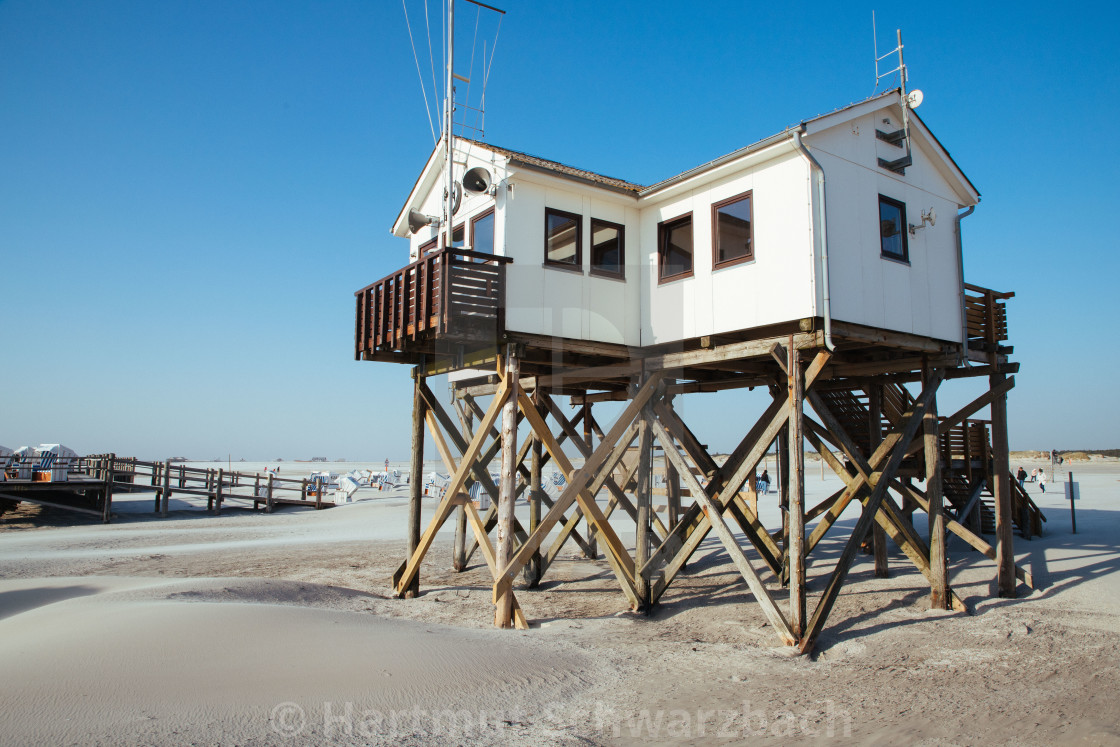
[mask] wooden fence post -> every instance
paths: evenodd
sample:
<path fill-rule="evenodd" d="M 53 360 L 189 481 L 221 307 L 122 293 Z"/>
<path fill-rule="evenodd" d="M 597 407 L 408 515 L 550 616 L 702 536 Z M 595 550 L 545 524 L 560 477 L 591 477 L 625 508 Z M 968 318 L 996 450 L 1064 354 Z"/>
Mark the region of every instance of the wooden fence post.
<path fill-rule="evenodd" d="M 791 334 L 787 350 L 787 381 L 789 409 L 787 444 L 789 449 L 789 532 L 790 624 L 793 637 L 799 641 L 805 633 L 807 619 L 806 614 L 804 508 L 804 442 L 802 433 L 803 415 L 803 378 L 797 349 Z"/>
<path fill-rule="evenodd" d="M 169 500 L 171 493 L 171 464 L 169 459 L 165 461 L 163 468 L 163 489 L 161 499 L 161 507 L 160 512 L 162 517 L 167 517 L 169 510 Z"/>

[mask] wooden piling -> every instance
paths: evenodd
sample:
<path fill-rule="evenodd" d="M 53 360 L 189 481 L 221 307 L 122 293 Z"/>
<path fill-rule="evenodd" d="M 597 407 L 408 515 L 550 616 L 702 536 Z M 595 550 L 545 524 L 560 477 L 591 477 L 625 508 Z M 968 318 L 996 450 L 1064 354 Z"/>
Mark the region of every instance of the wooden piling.
<path fill-rule="evenodd" d="M 273 510 L 273 489 L 274 475 L 271 471 L 268 476 L 266 503 L 266 512 L 270 514 Z"/>
<path fill-rule="evenodd" d="M 939 427 L 936 394 L 931 401 L 923 420 L 923 432 L 926 492 L 928 508 L 930 582 L 931 591 L 930 598 L 931 609 L 951 609 L 948 581 L 945 523 L 943 511 L 943 498 Z M 927 369 L 922 376 L 928 380 L 930 374 Z"/>
<path fill-rule="evenodd" d="M 583 408 L 583 430 L 584 442 L 590 454 L 593 449 L 593 441 L 594 431 L 592 415 L 592 405 L 587 399 L 585 394 Z M 588 548 L 585 554 L 588 558 L 593 560 L 599 557 L 596 535 L 590 517 L 587 517 L 587 521 L 586 525 L 588 541 Z"/>
<path fill-rule="evenodd" d="M 802 434 L 803 400 L 803 375 L 798 358 L 798 354 L 791 335 L 790 343 L 787 347 L 787 384 L 790 410 L 787 427 L 787 441 L 789 452 L 789 542 L 790 626 L 793 637 L 799 641 L 805 631 L 806 615 L 804 511 L 804 442 Z"/>
<path fill-rule="evenodd" d="M 520 363 L 516 349 L 512 346 L 507 346 L 504 363 L 505 384 L 513 392 L 502 406 L 501 443 L 501 464 L 495 547 L 497 568 L 506 568 L 513 554 L 514 530 L 513 532 L 517 446 L 517 418 Z M 495 604 L 495 626 L 501 628 L 513 627 L 513 597 L 509 590 L 496 595 Z"/>
<path fill-rule="evenodd" d="M 652 548 L 651 515 L 652 491 L 652 434 L 651 423 L 654 416 L 651 406 L 647 404 L 641 411 L 638 422 L 638 462 L 635 497 L 636 501 L 635 566 L 641 568 L 648 562 Z M 639 573 L 635 579 L 635 591 L 640 603 L 640 609 L 648 612 L 651 600 L 649 579 Z M 638 381 L 634 388 L 635 393 L 641 387 L 642 381 Z"/>
<path fill-rule="evenodd" d="M 467 541 L 468 521 L 466 505 L 458 505 L 457 514 L 456 528 L 453 546 L 452 565 L 454 571 L 459 572 L 466 570 L 468 561 L 467 552 Z M 462 429 L 463 442 L 469 444 L 473 439 L 473 411 L 456 401 L 455 405 Z"/>
<path fill-rule="evenodd" d="M 408 551 L 410 558 L 419 546 L 421 530 L 422 482 L 426 405 L 421 389 L 424 379 L 419 366 L 413 369 L 414 391 L 409 484 L 409 498 Z M 418 572 L 404 594 L 405 598 L 414 598 L 419 595 L 419 574 Z M 454 496 L 445 496 L 446 501 Z"/>
<path fill-rule="evenodd" d="M 869 402 L 868 406 L 869 416 L 870 451 L 874 451 L 882 441 L 882 385 L 871 385 L 868 389 Z M 887 535 L 882 526 L 878 522 L 872 524 L 872 547 L 874 558 L 874 575 L 879 578 L 889 578 Z"/>
<path fill-rule="evenodd" d="M 530 436 L 532 440 L 530 464 L 529 509 L 529 534 L 535 532 L 541 521 L 541 494 L 543 490 L 541 476 L 543 457 L 543 445 L 539 436 L 534 433 Z M 536 588 L 540 582 L 543 570 L 542 557 L 538 547 L 528 561 L 524 574 L 525 582 L 529 588 Z M 542 393 L 539 387 L 534 387 L 533 400 L 534 405 L 539 406 Z"/>
<path fill-rule="evenodd" d="M 216 477 L 214 477 L 213 500 L 213 510 L 216 515 L 220 515 L 223 493 L 223 486 L 225 478 L 225 472 L 224 468 L 217 469 Z"/>
<path fill-rule="evenodd" d="M 1013 543 L 1012 509 L 1010 489 L 1010 471 L 1008 447 L 1006 393 L 996 396 L 990 405 L 993 473 L 992 477 L 995 502 L 996 525 L 997 581 L 999 596 L 1009 598 L 1016 597 L 1016 584 Z M 989 378 L 990 388 L 994 389 L 1002 384 L 1007 376 L 1003 374 L 991 374 Z"/>

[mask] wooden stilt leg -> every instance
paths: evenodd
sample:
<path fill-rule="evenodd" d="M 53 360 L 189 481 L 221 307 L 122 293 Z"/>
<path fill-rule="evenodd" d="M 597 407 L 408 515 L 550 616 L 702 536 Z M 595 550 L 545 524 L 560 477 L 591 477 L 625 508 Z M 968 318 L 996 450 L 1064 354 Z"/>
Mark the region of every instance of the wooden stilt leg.
<path fill-rule="evenodd" d="M 534 434 L 532 438 L 530 473 L 529 502 L 529 534 L 535 532 L 540 523 L 541 517 L 541 495 L 542 491 L 541 474 L 543 458 L 543 449 L 541 439 Z M 541 581 L 543 569 L 541 554 L 539 548 L 532 555 L 525 567 L 524 578 L 528 587 L 533 588 L 537 587 Z M 533 396 L 533 403 L 539 407 L 541 392 L 539 388 L 535 388 Z"/>
<path fill-rule="evenodd" d="M 647 406 L 642 409 L 638 423 L 638 468 L 636 476 L 636 490 L 635 494 L 637 511 L 635 539 L 635 565 L 642 568 L 650 558 L 652 533 L 650 528 L 652 488 L 652 438 L 651 423 L 653 415 L 651 407 Z M 648 611 L 650 604 L 650 584 L 648 579 L 639 574 L 636 580 L 636 592 L 641 604 L 641 609 Z"/>
<path fill-rule="evenodd" d="M 592 421 L 591 404 L 586 401 L 586 397 L 583 407 L 583 431 L 584 443 L 587 448 L 587 453 L 593 452 L 593 426 Z M 588 517 L 586 527 L 588 542 L 588 549 L 585 555 L 590 559 L 597 559 L 599 555 L 597 548 L 597 543 L 590 517 Z M 597 496 L 592 496 L 593 501 Z"/>
<path fill-rule="evenodd" d="M 787 351 L 787 381 L 790 413 L 788 422 L 787 439 L 790 466 L 789 479 L 789 540 L 787 553 L 790 579 L 790 625 L 793 637 L 799 641 L 804 632 L 806 620 L 804 535 L 804 442 L 802 436 L 803 384 L 801 367 L 798 360 L 798 353 L 791 338 Z"/>
<path fill-rule="evenodd" d="M 466 551 L 467 533 L 467 513 L 465 505 L 460 505 L 457 510 L 457 522 L 453 548 L 452 567 L 457 573 L 466 570 L 468 560 Z M 456 403 L 462 429 L 464 442 L 469 443 L 473 438 L 472 424 L 473 413 L 460 406 Z"/>
<path fill-rule="evenodd" d="M 779 490 L 779 501 L 781 509 L 782 523 L 781 531 L 783 556 L 786 560 L 780 580 L 783 586 L 788 585 L 789 571 L 788 563 L 789 553 L 789 479 L 790 466 L 787 428 L 787 431 L 780 432 L 777 437 Z"/>
<path fill-rule="evenodd" d="M 1011 503 L 1007 425 L 1006 394 L 1001 394 L 991 402 L 991 426 L 993 473 L 993 489 L 995 500 L 996 525 L 997 579 L 999 596 L 1009 598 L 1016 597 L 1016 584 L 1013 545 L 1012 507 Z M 992 390 L 1004 383 L 1006 375 L 994 374 L 989 377 Z"/>
<path fill-rule="evenodd" d="M 924 417 L 923 428 L 926 492 L 928 503 L 928 515 L 931 588 L 930 604 L 932 609 L 949 609 L 949 596 L 945 525 L 945 518 L 942 511 L 943 505 L 942 476 L 939 442 L 939 429 L 936 396 L 931 401 Z M 913 499 L 906 494 L 906 505 L 913 505 Z"/>
<path fill-rule="evenodd" d="M 878 385 L 872 385 L 868 388 L 869 402 L 869 418 L 868 425 L 870 437 L 870 451 L 877 449 L 882 439 L 881 425 L 882 421 L 882 387 Z M 874 559 L 874 571 L 876 578 L 889 578 L 887 534 L 879 523 L 873 523 L 872 528 L 872 543 Z"/>
<path fill-rule="evenodd" d="M 519 359 L 514 346 L 507 346 L 504 377 L 511 394 L 502 409 L 501 442 L 501 466 L 496 534 L 496 568 L 503 568 L 508 564 L 513 552 L 513 538 L 514 507 L 516 480 L 518 387 L 520 374 Z M 495 626 L 501 628 L 513 627 L 513 598 L 511 592 L 506 591 L 497 595 L 495 602 Z"/>
<path fill-rule="evenodd" d="M 426 405 L 421 393 L 423 378 L 418 367 L 413 370 L 414 386 L 414 395 L 411 440 L 411 456 L 409 482 L 410 496 L 408 534 L 408 553 L 411 558 L 419 547 L 421 531 L 421 507 L 425 417 Z M 419 595 L 419 575 L 418 571 L 404 594 L 405 598 L 413 598 Z"/>

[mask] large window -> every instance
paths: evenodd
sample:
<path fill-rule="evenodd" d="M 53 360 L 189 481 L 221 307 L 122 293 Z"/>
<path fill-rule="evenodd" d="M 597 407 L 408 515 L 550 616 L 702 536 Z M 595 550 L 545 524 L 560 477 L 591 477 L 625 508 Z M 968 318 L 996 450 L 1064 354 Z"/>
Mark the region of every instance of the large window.
<path fill-rule="evenodd" d="M 752 224 L 752 192 L 747 192 L 712 205 L 713 245 L 713 267 L 718 268 L 751 260 L 754 256 Z"/>
<path fill-rule="evenodd" d="M 582 216 L 546 207 L 545 214 L 545 263 L 550 264 L 578 268 L 582 268 L 581 243 L 581 232 Z"/>
<path fill-rule="evenodd" d="M 492 254 L 494 250 L 494 209 L 492 208 L 471 220 L 471 246 L 472 251 Z"/>
<path fill-rule="evenodd" d="M 881 243 L 881 256 L 887 258 L 908 262 L 907 223 L 904 203 L 879 194 L 879 216 Z"/>
<path fill-rule="evenodd" d="M 592 218 L 590 223 L 591 237 L 590 251 L 591 255 L 590 273 L 594 274 L 620 278 L 624 277 L 625 257 L 625 228 L 621 225 L 598 219 Z"/>
<path fill-rule="evenodd" d="M 658 224 L 658 247 L 659 283 L 693 275 L 693 248 L 692 213 Z"/>

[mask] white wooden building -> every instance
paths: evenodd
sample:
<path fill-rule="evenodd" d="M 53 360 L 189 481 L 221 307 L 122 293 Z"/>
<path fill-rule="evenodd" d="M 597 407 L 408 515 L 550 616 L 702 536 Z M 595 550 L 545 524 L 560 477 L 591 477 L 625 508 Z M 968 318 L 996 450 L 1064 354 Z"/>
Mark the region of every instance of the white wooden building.
<path fill-rule="evenodd" d="M 960 344 L 965 342 L 964 297 L 958 212 L 978 203 L 979 193 L 917 114 L 909 111 L 909 150 L 905 146 L 900 93 L 892 91 L 812 119 L 654 185 L 642 186 L 485 143 L 456 138 L 455 179 L 472 169 L 488 175 L 491 189 L 465 193 L 455 216 L 454 246 L 511 259 L 505 269 L 504 332 L 641 347 L 778 328 L 793 322 L 831 333 L 837 322 Z M 410 262 L 442 247 L 437 225 L 410 232 L 410 210 L 438 217 L 445 192 L 445 148 L 436 147 L 392 226 L 394 235 L 410 240 Z M 909 165 L 896 165 L 910 151 Z"/>

